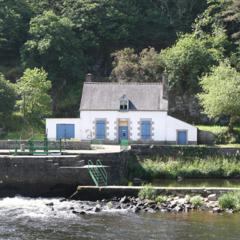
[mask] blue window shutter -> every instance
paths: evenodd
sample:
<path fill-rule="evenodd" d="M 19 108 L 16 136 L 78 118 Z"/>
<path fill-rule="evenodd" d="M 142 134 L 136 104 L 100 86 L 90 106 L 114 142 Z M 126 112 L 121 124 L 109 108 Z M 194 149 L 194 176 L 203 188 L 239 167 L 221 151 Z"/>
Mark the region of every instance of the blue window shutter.
<path fill-rule="evenodd" d="M 96 139 L 103 140 L 106 138 L 106 124 L 104 120 L 98 120 L 96 123 Z"/>
<path fill-rule="evenodd" d="M 141 124 L 141 139 L 143 140 L 147 140 L 151 139 L 151 122 L 149 121 L 142 121 Z"/>

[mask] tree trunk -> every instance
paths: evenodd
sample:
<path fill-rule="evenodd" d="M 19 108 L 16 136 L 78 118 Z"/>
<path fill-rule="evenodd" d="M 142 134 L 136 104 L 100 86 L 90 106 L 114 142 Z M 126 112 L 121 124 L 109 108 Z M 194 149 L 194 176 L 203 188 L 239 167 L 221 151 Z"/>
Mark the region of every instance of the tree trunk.
<path fill-rule="evenodd" d="M 237 118 L 235 116 L 231 116 L 229 121 L 228 130 L 229 133 L 233 133 L 234 131 L 234 123 L 235 123 Z"/>

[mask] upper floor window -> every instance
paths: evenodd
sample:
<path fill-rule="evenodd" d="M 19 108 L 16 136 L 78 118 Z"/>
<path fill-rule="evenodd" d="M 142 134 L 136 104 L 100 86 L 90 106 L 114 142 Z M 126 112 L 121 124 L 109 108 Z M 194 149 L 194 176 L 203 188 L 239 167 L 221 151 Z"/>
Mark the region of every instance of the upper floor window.
<path fill-rule="evenodd" d="M 125 96 L 127 95 L 123 95 L 120 99 L 120 111 L 128 111 L 129 109 L 129 101 L 127 97 Z"/>

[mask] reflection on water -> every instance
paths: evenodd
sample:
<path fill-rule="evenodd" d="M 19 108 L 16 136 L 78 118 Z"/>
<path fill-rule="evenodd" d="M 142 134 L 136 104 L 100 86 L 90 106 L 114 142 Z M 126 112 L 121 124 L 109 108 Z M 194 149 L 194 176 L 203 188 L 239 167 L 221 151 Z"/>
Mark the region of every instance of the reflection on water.
<path fill-rule="evenodd" d="M 175 214 L 171 213 L 145 214 L 139 214 L 139 215 L 124 211 L 113 211 L 106 208 L 104 212 L 80 216 L 73 214 L 71 209 L 80 209 L 81 203 L 76 201 L 62 202 L 58 199 L 36 199 L 16 197 L 14 198 L 5 198 L 0 200 L 0 240 L 44 240 L 48 239 L 65 240 L 73 239 L 86 240 L 92 239 L 101 240 L 111 239 L 112 240 L 120 240 L 124 239 L 133 240 L 153 240 L 157 239 L 166 240 L 177 240 L 182 239 L 186 240 L 193 239 L 198 240 L 202 239 L 215 240 L 240 240 L 240 235 L 239 230 L 240 214 L 226 215 L 217 215 L 204 212 L 184 213 Z M 46 206 L 48 202 L 53 202 L 53 206 Z"/>
<path fill-rule="evenodd" d="M 161 179 L 157 179 L 153 181 L 153 185 L 155 186 L 172 187 L 240 187 L 240 179 L 183 179 L 177 180 Z"/>

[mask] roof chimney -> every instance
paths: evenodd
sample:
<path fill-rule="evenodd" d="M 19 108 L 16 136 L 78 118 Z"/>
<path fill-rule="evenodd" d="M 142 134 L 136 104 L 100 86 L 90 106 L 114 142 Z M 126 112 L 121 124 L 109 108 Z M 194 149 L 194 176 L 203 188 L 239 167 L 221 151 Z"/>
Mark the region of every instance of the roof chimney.
<path fill-rule="evenodd" d="M 89 73 L 87 75 L 86 73 L 85 82 L 92 82 L 92 75 L 93 74 Z"/>

